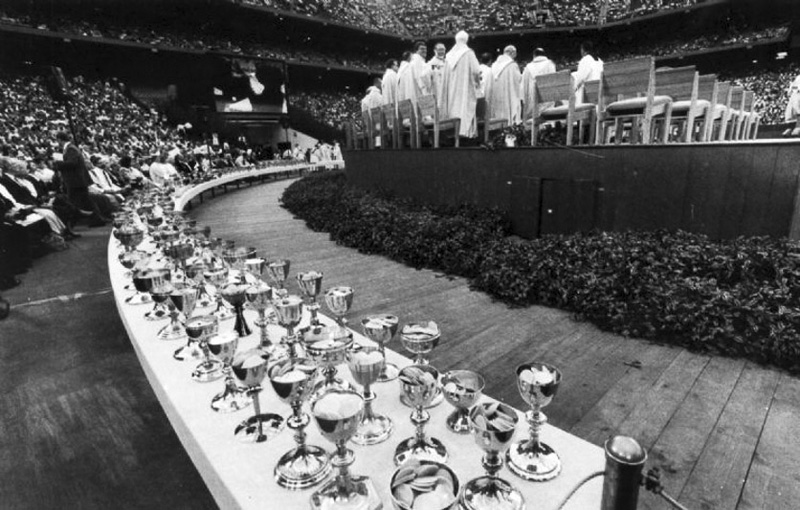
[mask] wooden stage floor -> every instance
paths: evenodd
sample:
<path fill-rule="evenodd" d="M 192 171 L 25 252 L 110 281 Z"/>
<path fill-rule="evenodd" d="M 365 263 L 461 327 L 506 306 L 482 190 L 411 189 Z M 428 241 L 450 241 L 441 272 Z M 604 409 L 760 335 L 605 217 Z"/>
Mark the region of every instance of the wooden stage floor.
<path fill-rule="evenodd" d="M 331 242 L 326 234 L 313 232 L 278 205 L 287 181 L 237 190 L 208 202 L 191 213 L 200 223 L 212 226 L 212 235 L 257 247 L 261 256 L 290 258 L 293 272 L 312 269 L 324 271 L 324 285 L 350 285 L 357 291 L 350 317 L 353 322 L 369 313 L 393 312 L 403 321 L 429 318 L 438 322 L 443 332 L 442 342 L 431 358 L 438 369 L 471 368 L 487 377 L 487 393 L 522 408 L 513 377 L 516 364 L 537 358 L 560 366 L 565 380 L 552 405 L 546 411 L 552 424 L 599 445 L 611 434 L 620 433 L 636 437 L 651 452 L 649 465 L 661 467 L 666 490 L 691 509 L 800 509 L 800 380 L 784 373 L 738 360 L 693 354 L 685 350 L 607 334 L 588 324 L 573 321 L 567 313 L 541 307 L 511 309 L 481 293 L 470 291 L 465 280 L 425 270 L 419 271 L 378 256 L 365 255 Z M 654 495 L 643 493 L 640 508 L 670 508 Z"/>

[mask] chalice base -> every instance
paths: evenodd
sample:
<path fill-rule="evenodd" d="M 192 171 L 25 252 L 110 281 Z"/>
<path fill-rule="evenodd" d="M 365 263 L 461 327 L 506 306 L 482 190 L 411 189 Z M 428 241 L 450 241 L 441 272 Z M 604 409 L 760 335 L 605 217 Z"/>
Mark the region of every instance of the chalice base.
<path fill-rule="evenodd" d="M 275 468 L 275 476 L 277 484 L 285 489 L 296 490 L 305 489 L 316 485 L 325 479 L 331 472 L 331 465 L 329 457 L 325 450 L 317 446 L 309 445 L 296 447 L 283 455 L 278 462 Z"/>
<path fill-rule="evenodd" d="M 443 402 L 444 398 L 443 394 L 442 389 L 437 387 L 436 393 L 429 403 L 423 408 L 428 409 L 435 407 L 439 405 Z M 400 394 L 400 399 L 401 403 L 407 407 L 414 408 L 415 406 L 408 401 L 404 394 Z"/>
<path fill-rule="evenodd" d="M 191 376 L 194 381 L 203 383 L 217 380 L 224 376 L 223 370 L 223 364 L 218 360 L 206 360 L 197 366 L 191 375 Z"/>
<path fill-rule="evenodd" d="M 169 318 L 169 313 L 162 309 L 155 309 L 145 313 L 145 319 L 149 321 L 157 321 L 164 320 Z"/>
<path fill-rule="evenodd" d="M 240 442 L 247 443 L 261 443 L 270 439 L 276 435 L 283 429 L 284 421 L 282 417 L 276 414 L 270 413 L 262 413 L 264 414 L 255 415 L 249 418 L 238 425 L 234 432 L 235 436 Z M 261 420 L 261 431 L 260 433 L 258 425 Z"/>
<path fill-rule="evenodd" d="M 160 330 L 157 337 L 159 340 L 170 341 L 186 339 L 187 336 L 183 327 L 178 323 L 171 323 Z"/>
<path fill-rule="evenodd" d="M 469 409 L 458 408 L 447 417 L 446 422 L 447 429 L 458 434 L 467 434 L 471 433 L 469 413 Z"/>
<path fill-rule="evenodd" d="M 202 360 L 204 356 L 203 352 L 199 346 L 196 342 L 183 346 L 175 351 L 173 355 L 173 358 L 179 361 Z"/>
<path fill-rule="evenodd" d="M 392 381 L 396 379 L 399 375 L 399 368 L 395 364 L 391 363 L 386 363 L 377 381 L 379 383 Z"/>
<path fill-rule="evenodd" d="M 383 506 L 374 485 L 369 477 L 357 475 L 352 475 L 347 490 L 341 490 L 338 478 L 333 479 L 312 495 L 311 500 L 311 510 L 380 510 Z"/>
<path fill-rule="evenodd" d="M 131 305 L 142 305 L 152 303 L 152 299 L 150 295 L 138 292 L 132 296 L 130 296 L 125 299 L 125 303 Z"/>
<path fill-rule="evenodd" d="M 484 476 L 471 480 L 465 485 L 460 497 L 460 503 L 467 510 L 522 510 L 526 507 L 522 494 L 509 483 L 501 478 L 487 476 Z"/>
<path fill-rule="evenodd" d="M 401 465 L 412 459 L 419 460 L 428 460 L 442 463 L 446 463 L 448 459 L 448 453 L 444 445 L 437 438 L 427 437 L 421 441 L 416 437 L 411 437 L 402 441 L 396 448 L 394 458 L 395 465 Z"/>
<path fill-rule="evenodd" d="M 381 415 L 374 415 L 369 417 L 364 417 L 359 426 L 355 434 L 352 436 L 351 441 L 359 445 L 371 445 L 380 443 L 386 440 L 390 437 L 393 430 L 393 422 L 389 417 Z"/>
<path fill-rule="evenodd" d="M 212 314 L 212 315 L 216 316 L 219 321 L 229 320 L 234 318 L 237 316 L 228 308 L 223 306 L 216 309 Z"/>
<path fill-rule="evenodd" d="M 224 413 L 230 413 L 238 411 L 252 405 L 252 399 L 248 397 L 244 391 L 238 390 L 232 390 L 226 385 L 225 390 L 214 397 L 211 402 L 211 407 L 215 412 Z"/>
<path fill-rule="evenodd" d="M 514 443 L 507 453 L 507 465 L 509 469 L 517 475 L 524 479 L 532 481 L 546 481 L 554 478 L 561 472 L 561 462 L 557 453 L 549 446 L 543 443 L 532 443 L 530 440 Z"/>

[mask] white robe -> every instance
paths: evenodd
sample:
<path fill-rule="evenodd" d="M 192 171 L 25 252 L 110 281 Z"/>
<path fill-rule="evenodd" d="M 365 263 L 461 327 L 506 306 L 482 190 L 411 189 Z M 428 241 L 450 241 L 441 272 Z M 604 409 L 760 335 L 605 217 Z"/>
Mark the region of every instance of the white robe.
<path fill-rule="evenodd" d="M 443 82 L 443 78 L 445 62 L 444 58 L 440 58 L 435 56 L 427 62 L 431 69 L 431 76 L 432 90 L 436 98 L 437 106 L 442 110 Z"/>
<path fill-rule="evenodd" d="M 487 119 L 507 119 L 510 125 L 521 121 L 521 104 L 520 97 L 521 75 L 519 67 L 512 58 L 505 54 L 499 56 L 497 60 L 493 65 L 491 75 L 488 79 L 486 85 Z"/>
<path fill-rule="evenodd" d="M 599 80 L 602 76 L 604 65 L 602 60 L 596 59 L 590 55 L 586 55 L 579 61 L 578 68 L 572 75 L 574 79 L 576 97 L 576 101 L 579 105 L 584 102 L 584 84 L 589 81 Z"/>
<path fill-rule="evenodd" d="M 798 75 L 791 84 L 789 92 L 789 97 L 785 113 L 785 122 L 791 122 L 797 120 L 800 116 L 800 75 Z"/>
<path fill-rule="evenodd" d="M 459 135 L 471 138 L 477 136 L 476 121 L 476 109 L 480 80 L 480 70 L 477 58 L 471 49 L 466 49 L 456 59 L 448 57 L 443 76 L 443 108 L 446 118 L 459 118 L 461 122 Z"/>
<path fill-rule="evenodd" d="M 525 68 L 522 74 L 521 96 L 524 106 L 523 116 L 525 120 L 533 117 L 534 113 L 532 110 L 535 78 L 542 75 L 556 73 L 556 67 L 552 60 L 546 57 L 541 55 L 534 58 Z M 546 103 L 541 105 L 542 109 L 550 106 L 554 103 Z"/>
<path fill-rule="evenodd" d="M 398 102 L 409 98 L 415 105 L 419 97 L 431 94 L 431 73 L 430 68 L 419 54 L 414 53 L 411 57 L 411 61 L 399 71 L 397 98 Z"/>
<path fill-rule="evenodd" d="M 393 69 L 386 69 L 382 79 L 382 100 L 383 104 L 395 104 L 397 101 L 398 75 Z"/>
<path fill-rule="evenodd" d="M 481 98 L 485 97 L 485 93 L 486 83 L 488 79 L 491 75 L 491 67 L 485 64 L 479 64 L 480 74 L 480 88 L 478 92 L 478 97 Z"/>
<path fill-rule="evenodd" d="M 375 86 L 368 87 L 366 96 L 362 99 L 361 104 L 361 111 L 367 111 L 379 107 L 383 104 L 383 95 L 382 97 L 381 89 Z"/>

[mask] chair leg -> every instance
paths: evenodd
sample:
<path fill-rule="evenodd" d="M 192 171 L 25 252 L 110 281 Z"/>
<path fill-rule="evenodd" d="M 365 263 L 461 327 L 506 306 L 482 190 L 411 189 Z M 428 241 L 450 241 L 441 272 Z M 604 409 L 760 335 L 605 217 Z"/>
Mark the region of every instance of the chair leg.
<path fill-rule="evenodd" d="M 594 117 L 590 117 L 588 121 L 589 123 L 589 134 L 588 145 L 596 144 L 596 137 L 597 125 L 596 121 Z"/>
<path fill-rule="evenodd" d="M 615 134 L 614 132 L 615 144 L 622 144 L 623 122 L 622 118 L 617 118 L 615 122 Z"/>
<path fill-rule="evenodd" d="M 672 120 L 672 107 L 668 105 L 664 121 L 663 130 L 661 137 L 661 143 L 664 144 L 668 143 L 669 133 L 671 128 Z"/>

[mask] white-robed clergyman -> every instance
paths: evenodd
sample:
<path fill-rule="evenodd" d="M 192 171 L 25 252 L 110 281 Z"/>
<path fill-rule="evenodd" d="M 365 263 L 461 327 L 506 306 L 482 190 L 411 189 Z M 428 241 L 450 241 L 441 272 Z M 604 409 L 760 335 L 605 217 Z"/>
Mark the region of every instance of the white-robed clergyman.
<path fill-rule="evenodd" d="M 526 66 L 522 74 L 521 97 L 526 109 L 523 112 L 524 119 L 529 119 L 535 116 L 535 112 L 532 111 L 535 78 L 542 75 L 551 74 L 556 72 L 556 67 L 553 61 L 546 56 L 543 48 L 536 48 L 533 53 L 534 57 L 532 61 Z M 541 104 L 541 109 L 545 109 L 553 105 L 553 103 Z"/>
<path fill-rule="evenodd" d="M 476 123 L 476 108 L 478 93 L 480 86 L 480 71 L 479 64 L 474 52 L 466 45 L 469 37 L 466 32 L 462 31 L 455 36 L 456 45 L 446 54 L 442 88 L 444 109 L 446 118 L 460 118 L 460 136 L 471 138 L 477 136 Z"/>
<path fill-rule="evenodd" d="M 443 84 L 443 75 L 444 73 L 446 49 L 444 43 L 437 43 L 434 48 L 434 56 L 428 61 L 431 71 L 432 90 L 436 98 L 437 106 L 442 110 Z"/>
<path fill-rule="evenodd" d="M 431 71 L 425 60 L 427 53 L 427 47 L 422 43 L 417 46 L 417 51 L 411 55 L 409 63 L 400 70 L 398 74 L 398 79 L 397 102 L 409 99 L 416 105 L 419 97 L 431 94 Z"/>
<path fill-rule="evenodd" d="M 488 118 L 495 119 L 507 119 L 510 125 L 521 121 L 521 101 L 520 97 L 521 73 L 515 59 L 517 52 L 515 46 L 507 46 L 491 67 L 492 72 L 486 84 L 486 97 Z"/>
<path fill-rule="evenodd" d="M 383 104 L 395 104 L 397 100 L 398 74 L 397 75 L 398 63 L 396 59 L 391 59 L 386 62 L 386 69 L 382 79 L 382 100 Z"/>

